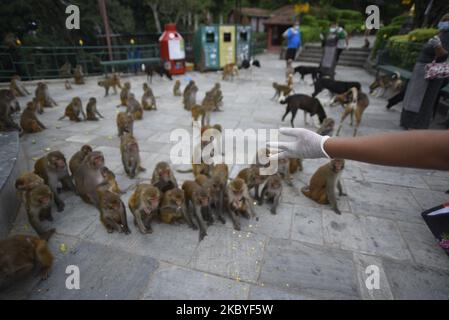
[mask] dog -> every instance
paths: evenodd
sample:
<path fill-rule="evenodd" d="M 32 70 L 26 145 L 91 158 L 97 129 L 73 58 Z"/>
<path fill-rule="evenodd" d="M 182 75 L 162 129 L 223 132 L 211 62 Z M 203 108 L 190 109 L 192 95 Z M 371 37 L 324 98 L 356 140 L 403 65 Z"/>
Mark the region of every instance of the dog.
<path fill-rule="evenodd" d="M 353 119 L 355 115 L 356 122 L 354 127 L 353 136 L 356 136 L 359 127 L 361 123 L 362 117 L 364 110 L 368 107 L 369 103 L 368 95 L 358 90 L 354 87 L 342 94 L 336 95 L 333 99 L 331 106 L 338 104 L 340 104 L 344 109 L 336 135 L 339 136 L 343 123 L 347 116 L 350 115 L 351 119 L 350 125 L 353 126 Z"/>
<path fill-rule="evenodd" d="M 341 81 L 335 80 L 328 78 L 320 77 L 315 81 L 314 86 L 314 91 L 312 95 L 312 97 L 316 97 L 321 91 L 325 89 L 329 90 L 332 94 L 342 94 L 348 91 L 353 87 L 357 88 L 358 91 L 362 90 L 361 89 L 361 84 L 358 82 Z"/>
<path fill-rule="evenodd" d="M 390 90 L 392 91 L 393 95 L 397 94 L 402 89 L 403 83 L 399 72 L 393 73 L 395 74 L 389 75 L 378 76 L 375 80 L 370 86 L 370 94 L 376 97 L 384 97 L 385 93 Z"/>
<path fill-rule="evenodd" d="M 173 80 L 172 76 L 171 75 L 168 70 L 164 68 L 161 64 L 154 64 L 152 65 L 144 65 L 144 71 L 146 72 L 147 76 L 147 80 L 150 79 L 150 83 L 152 83 L 152 80 L 154 73 L 158 74 L 162 79 L 165 75 L 169 80 Z"/>
<path fill-rule="evenodd" d="M 259 60 L 255 60 L 251 59 L 252 60 L 244 59 L 242 62 L 241 67 L 239 68 L 244 69 L 248 69 L 252 67 L 250 66 L 258 67 L 256 68 L 261 68 L 261 64 L 260 64 Z"/>
<path fill-rule="evenodd" d="M 301 80 L 304 80 L 305 75 L 306 75 L 310 74 L 312 78 L 313 82 L 315 82 L 320 74 L 320 67 L 312 66 L 303 66 L 301 65 L 294 68 L 294 73 L 299 73 L 301 77 Z"/>
<path fill-rule="evenodd" d="M 281 104 L 287 104 L 286 111 L 281 120 L 284 121 L 286 116 L 291 112 L 292 113 L 291 122 L 291 126 L 294 127 L 294 119 L 299 108 L 304 111 L 304 125 L 307 125 L 307 121 L 306 117 L 308 112 L 312 116 L 317 115 L 321 125 L 326 117 L 324 109 L 320 101 L 316 98 L 307 95 L 301 94 L 296 94 L 289 96 L 280 101 Z"/>

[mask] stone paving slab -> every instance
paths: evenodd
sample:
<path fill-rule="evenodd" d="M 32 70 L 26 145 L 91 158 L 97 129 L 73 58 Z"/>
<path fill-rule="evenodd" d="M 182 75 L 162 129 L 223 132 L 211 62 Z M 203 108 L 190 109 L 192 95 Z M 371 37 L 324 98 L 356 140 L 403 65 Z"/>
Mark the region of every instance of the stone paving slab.
<path fill-rule="evenodd" d="M 147 289 L 144 294 L 143 299 L 158 299 L 181 300 L 188 296 L 190 299 L 203 300 L 240 300 L 247 299 L 249 291 L 249 285 L 242 282 L 219 277 L 211 274 L 175 266 L 162 266 L 153 274 Z"/>
<path fill-rule="evenodd" d="M 394 298 L 400 300 L 404 299 L 435 300 L 433 299 L 446 300 L 449 298 L 449 271 L 445 271 L 418 266 L 400 263 L 390 260 L 384 260 L 383 264 L 385 272 L 389 280 L 390 285 Z"/>
<path fill-rule="evenodd" d="M 273 239 L 268 243 L 265 253 L 264 262 L 259 282 L 287 291 L 303 293 L 322 298 L 329 299 L 358 299 L 359 295 L 357 291 L 357 287 L 354 267 L 351 253 L 337 249 L 330 249 L 287 240 Z"/>
<path fill-rule="evenodd" d="M 117 249 L 102 245 L 81 242 L 72 252 L 66 255 L 64 260 L 54 266 L 52 272 L 52 276 L 44 282 L 40 282 L 29 298 L 34 299 L 115 299 L 138 299 L 143 293 L 150 276 L 158 268 L 158 262 L 152 258 L 133 255 Z M 74 265 L 79 267 L 80 275 L 80 290 L 66 290 L 66 266 Z"/>

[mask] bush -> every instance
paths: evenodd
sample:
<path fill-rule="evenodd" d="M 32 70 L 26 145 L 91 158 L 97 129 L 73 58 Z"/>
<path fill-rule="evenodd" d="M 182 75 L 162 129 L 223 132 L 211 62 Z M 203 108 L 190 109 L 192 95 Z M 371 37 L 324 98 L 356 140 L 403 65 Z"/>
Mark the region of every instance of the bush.
<path fill-rule="evenodd" d="M 345 9 L 336 9 L 335 11 L 338 19 L 357 20 L 363 20 L 363 17 L 361 12 L 353 10 Z"/>
<path fill-rule="evenodd" d="M 305 26 L 301 26 L 300 31 L 301 29 L 301 35 L 302 43 L 313 42 L 321 41 L 320 40 L 320 29 L 315 27 Z"/>
<path fill-rule="evenodd" d="M 377 52 L 380 48 L 383 42 L 385 41 L 392 36 L 398 34 L 401 27 L 402 26 L 396 25 L 389 25 L 379 29 L 376 35 L 376 38 L 373 46 L 373 50 L 372 57 L 375 58 L 377 54 Z"/>
<path fill-rule="evenodd" d="M 310 15 L 304 15 L 301 19 L 300 24 L 306 26 L 311 26 L 318 27 L 318 23 L 316 18 L 314 16 Z"/>
<path fill-rule="evenodd" d="M 392 36 L 388 39 L 392 42 L 406 42 L 410 41 L 408 39 L 408 35 L 394 35 L 396 36 Z"/>
<path fill-rule="evenodd" d="M 326 33 L 329 28 L 331 23 L 329 20 L 319 19 L 318 18 L 317 23 L 318 25 L 321 30 L 322 31 L 326 31 Z"/>
<path fill-rule="evenodd" d="M 401 15 L 396 17 L 392 19 L 390 25 L 397 25 L 401 26 L 404 22 L 409 16 L 408 14 L 403 14 L 405 15 Z"/>
<path fill-rule="evenodd" d="M 436 35 L 439 31 L 437 29 L 429 28 L 423 28 L 421 29 L 415 29 L 408 33 L 408 41 L 417 42 L 421 42 L 419 43 L 425 42 L 429 39 Z"/>

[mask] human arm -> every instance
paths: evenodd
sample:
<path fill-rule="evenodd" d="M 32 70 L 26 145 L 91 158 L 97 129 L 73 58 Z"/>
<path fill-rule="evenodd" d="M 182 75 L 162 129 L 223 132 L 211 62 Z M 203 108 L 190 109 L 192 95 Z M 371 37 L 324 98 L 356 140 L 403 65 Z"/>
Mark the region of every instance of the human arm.
<path fill-rule="evenodd" d="M 449 170 L 449 130 L 418 130 L 396 133 L 388 133 L 376 135 L 350 138 L 340 137 L 322 137 L 312 131 L 305 129 L 297 129 L 288 128 L 281 129 L 281 133 L 297 138 L 295 142 L 269 144 L 270 146 L 278 149 L 280 153 L 272 155 L 273 159 L 287 157 L 319 158 L 325 157 L 346 159 L 370 163 L 379 165 L 421 168 L 441 170 Z"/>

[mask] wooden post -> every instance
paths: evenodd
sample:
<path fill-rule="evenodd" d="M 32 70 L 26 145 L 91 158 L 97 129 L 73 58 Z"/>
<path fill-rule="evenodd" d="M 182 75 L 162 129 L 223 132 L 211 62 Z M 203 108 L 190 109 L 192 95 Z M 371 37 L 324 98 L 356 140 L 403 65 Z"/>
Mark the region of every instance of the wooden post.
<path fill-rule="evenodd" d="M 107 10 L 105 2 L 105 0 L 98 0 L 99 4 L 100 12 L 103 20 L 105 31 L 107 44 L 108 48 L 109 56 L 110 61 L 113 61 L 112 49 L 111 45 L 110 30 L 108 18 L 107 14 Z"/>

